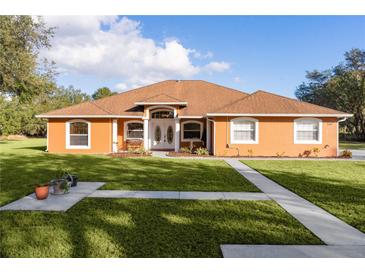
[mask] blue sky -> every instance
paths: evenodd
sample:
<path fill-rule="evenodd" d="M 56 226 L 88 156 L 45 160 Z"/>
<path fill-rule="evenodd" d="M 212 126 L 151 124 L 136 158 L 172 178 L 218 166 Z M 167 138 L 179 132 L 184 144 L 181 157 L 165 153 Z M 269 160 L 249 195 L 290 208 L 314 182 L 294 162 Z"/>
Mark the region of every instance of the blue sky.
<path fill-rule="evenodd" d="M 356 47 L 365 49 L 365 17 L 353 16 L 128 16 L 116 18 L 46 17 L 47 23 L 58 27 L 51 51 L 41 54 L 49 58 L 55 60 L 60 70 L 57 82 L 62 85 L 72 85 L 90 94 L 100 86 L 107 86 L 114 90 L 124 90 L 165 79 L 202 79 L 248 92 L 252 92 L 261 89 L 292 97 L 297 86 L 303 81 L 307 70 L 330 68 L 342 61 L 344 52 Z"/>

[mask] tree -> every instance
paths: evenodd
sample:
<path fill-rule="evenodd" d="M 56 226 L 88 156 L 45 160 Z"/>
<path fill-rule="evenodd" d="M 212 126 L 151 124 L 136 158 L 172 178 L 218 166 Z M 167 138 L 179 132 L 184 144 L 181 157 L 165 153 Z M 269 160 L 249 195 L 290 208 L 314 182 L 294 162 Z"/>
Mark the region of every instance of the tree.
<path fill-rule="evenodd" d="M 5 94 L 13 96 L 19 96 L 21 99 L 28 98 L 34 94 L 39 94 L 50 90 L 55 87 L 53 79 L 54 74 L 53 69 L 53 63 L 50 63 L 46 60 L 42 60 L 41 65 L 38 61 L 38 56 L 40 48 L 46 48 L 50 47 L 50 40 L 53 35 L 53 28 L 47 28 L 41 17 L 34 19 L 30 16 L 0 16 L 0 94 Z"/>
<path fill-rule="evenodd" d="M 302 83 L 297 89 L 295 93 L 298 99 L 304 101 L 336 109 L 354 114 L 354 116 L 346 121 L 345 126 L 348 132 L 357 139 L 365 141 L 365 50 L 353 49 L 345 53 L 345 62 L 340 64 L 333 68 L 328 70 L 322 71 L 315 70 L 311 72 L 307 72 L 306 77 L 309 82 Z"/>
<path fill-rule="evenodd" d="M 103 87 L 98 89 L 92 94 L 92 98 L 95 100 L 110 96 L 116 94 L 116 92 L 112 92 L 108 87 Z"/>

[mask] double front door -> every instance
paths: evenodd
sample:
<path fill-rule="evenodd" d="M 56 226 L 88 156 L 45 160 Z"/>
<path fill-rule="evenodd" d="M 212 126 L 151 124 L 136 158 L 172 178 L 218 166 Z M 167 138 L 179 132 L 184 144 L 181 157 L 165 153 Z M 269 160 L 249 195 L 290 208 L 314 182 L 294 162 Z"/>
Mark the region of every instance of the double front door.
<path fill-rule="evenodd" d="M 151 140 L 151 149 L 174 149 L 175 131 L 175 123 L 174 119 L 152 119 L 151 122 L 150 132 Z"/>

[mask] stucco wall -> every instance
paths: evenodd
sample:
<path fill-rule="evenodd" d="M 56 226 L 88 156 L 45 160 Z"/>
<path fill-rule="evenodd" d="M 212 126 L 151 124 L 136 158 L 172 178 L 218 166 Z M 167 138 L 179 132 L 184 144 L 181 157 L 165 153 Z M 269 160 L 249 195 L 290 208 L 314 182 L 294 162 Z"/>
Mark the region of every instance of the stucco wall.
<path fill-rule="evenodd" d="M 48 151 L 52 153 L 66 153 L 89 154 L 97 154 L 110 153 L 112 149 L 112 124 L 111 119 L 107 118 L 103 119 L 92 119 L 81 119 L 90 122 L 91 131 L 90 140 L 90 149 L 66 149 L 66 122 L 73 119 L 49 119 L 48 124 Z"/>
<path fill-rule="evenodd" d="M 298 155 L 306 150 L 310 150 L 314 148 L 319 148 L 320 150 L 319 156 L 326 157 L 337 155 L 337 118 L 321 118 L 322 122 L 322 144 L 294 144 L 294 120 L 298 117 L 251 117 L 259 120 L 259 129 L 258 144 L 230 144 L 230 120 L 238 117 L 215 117 L 216 132 L 215 141 L 215 154 L 219 156 L 236 156 L 238 153 L 242 156 L 247 156 L 250 154 L 247 150 L 252 150 L 252 156 L 276 156 L 277 153 L 281 154 L 284 153 L 283 156 L 292 156 L 297 157 Z"/>

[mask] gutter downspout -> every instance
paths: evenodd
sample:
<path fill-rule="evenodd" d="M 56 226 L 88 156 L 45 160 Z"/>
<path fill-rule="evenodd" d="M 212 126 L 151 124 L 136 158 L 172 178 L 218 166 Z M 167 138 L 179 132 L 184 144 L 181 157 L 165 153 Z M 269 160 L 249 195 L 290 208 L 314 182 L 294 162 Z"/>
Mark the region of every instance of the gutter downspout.
<path fill-rule="evenodd" d="M 208 121 L 213 123 L 213 144 L 212 148 L 213 152 L 213 155 L 215 155 L 215 148 L 216 142 L 215 138 L 216 140 L 215 135 L 216 137 L 215 133 L 216 129 L 215 121 L 210 118 L 207 117 L 207 119 Z"/>
<path fill-rule="evenodd" d="M 347 119 L 347 117 L 343 118 L 337 121 L 337 156 L 338 156 L 340 155 L 339 150 L 339 123 L 342 122 L 346 121 Z"/>

